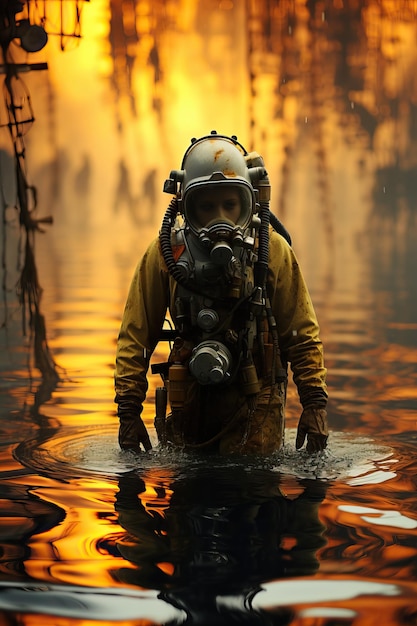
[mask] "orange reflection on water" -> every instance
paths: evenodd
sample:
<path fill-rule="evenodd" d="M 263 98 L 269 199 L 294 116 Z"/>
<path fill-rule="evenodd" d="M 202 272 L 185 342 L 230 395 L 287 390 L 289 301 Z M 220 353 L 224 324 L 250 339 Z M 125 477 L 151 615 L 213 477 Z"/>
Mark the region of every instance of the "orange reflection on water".
<path fill-rule="evenodd" d="M 121 530 L 116 523 L 114 512 L 114 495 L 109 489 L 109 483 L 89 480 L 77 482 L 78 490 L 61 488 L 35 489 L 36 496 L 65 510 L 65 518 L 61 523 L 46 531 L 34 534 L 28 542 L 30 557 L 25 563 L 26 572 L 35 579 L 47 582 L 62 582 L 78 585 L 110 586 L 113 582 L 108 570 L 114 557 L 110 557 L 107 553 L 100 550 L 98 546 L 105 536 Z"/>
<path fill-rule="evenodd" d="M 112 573 L 118 565 L 119 560 L 123 561 L 123 568 L 135 568 L 135 565 L 125 562 L 121 556 L 117 557 L 108 547 L 126 534 L 125 529 L 119 525 L 114 506 L 116 492 L 107 481 L 88 479 L 72 483 L 68 488 L 63 484 L 61 488 L 49 485 L 45 488 L 35 488 L 34 493 L 44 504 L 47 513 L 47 502 L 66 512 L 62 522 L 43 532 L 36 532 L 26 541 L 30 555 L 24 562 L 25 570 L 28 576 L 45 582 L 104 587 L 121 585 L 125 586 L 124 582 L 119 583 Z M 162 467 L 149 468 L 146 472 L 143 492 L 139 495 L 148 511 L 155 510 L 160 516 L 168 506 L 172 494 L 170 470 Z M 172 575 L 172 564 L 163 562 L 157 566 L 168 575 Z"/>

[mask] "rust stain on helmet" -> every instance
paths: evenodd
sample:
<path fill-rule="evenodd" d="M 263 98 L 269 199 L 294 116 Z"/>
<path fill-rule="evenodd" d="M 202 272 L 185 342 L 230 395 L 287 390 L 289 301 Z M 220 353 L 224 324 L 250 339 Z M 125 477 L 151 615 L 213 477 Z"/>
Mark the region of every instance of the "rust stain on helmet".
<path fill-rule="evenodd" d="M 221 156 L 224 151 L 223 147 L 222 149 L 217 150 L 215 153 L 214 157 L 214 161 L 217 161 Z"/>
<path fill-rule="evenodd" d="M 237 174 L 236 173 L 234 170 L 223 169 L 223 174 L 226 176 L 232 177 L 236 177 Z"/>

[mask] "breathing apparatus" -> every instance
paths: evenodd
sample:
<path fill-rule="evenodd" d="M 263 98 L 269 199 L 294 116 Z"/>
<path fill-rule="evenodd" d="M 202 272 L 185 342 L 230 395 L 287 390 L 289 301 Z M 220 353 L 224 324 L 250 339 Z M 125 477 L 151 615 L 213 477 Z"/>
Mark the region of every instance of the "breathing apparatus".
<path fill-rule="evenodd" d="M 282 223 L 269 211 L 270 185 L 262 157 L 257 152 L 248 153 L 235 136 L 220 135 L 213 131 L 209 135 L 193 140 L 184 155 L 180 169 L 171 171 L 164 185 L 164 192 L 174 195 L 165 213 L 160 232 L 160 246 L 167 269 L 179 286 L 175 315 L 179 332 L 170 355 L 170 369 L 175 379 L 174 387 L 178 390 L 179 370 L 181 366 L 184 383 L 189 373 L 203 386 L 230 384 L 239 374 L 243 387 L 243 393 L 254 399 L 261 388 L 251 353 L 255 336 L 262 354 L 265 325 L 274 337 L 274 352 L 279 351 L 276 328 L 266 291 L 269 253 L 269 224 L 291 244 L 290 238 Z M 195 208 L 196 196 L 213 188 L 224 186 L 239 193 L 240 211 L 235 223 L 224 217 L 215 218 L 205 225 L 199 222 Z M 175 400 L 184 394 L 170 393 L 171 409 L 180 408 L 182 400 Z M 219 309 L 226 300 L 227 312 L 219 316 Z"/>
<path fill-rule="evenodd" d="M 194 244 L 198 243 L 210 253 L 210 259 L 217 265 L 227 265 L 233 257 L 233 248 L 254 249 L 255 243 L 255 230 L 260 232 L 259 251 L 260 261 L 263 266 L 269 247 L 268 227 L 270 223 L 291 244 L 290 236 L 279 220 L 269 211 L 270 189 L 269 179 L 261 156 L 254 152 L 249 154 L 235 136 L 218 135 L 216 131 L 212 131 L 210 135 L 191 140 L 191 144 L 185 153 L 179 170 L 172 170 L 164 185 L 164 191 L 174 196 L 165 214 L 160 233 L 161 250 L 168 269 L 178 283 L 190 288 L 190 280 L 192 269 L 174 260 L 171 243 L 171 232 L 179 218 L 183 218 L 185 227 L 183 234 L 194 234 Z M 223 219 L 216 220 L 204 226 L 198 224 L 193 207 L 193 196 L 200 191 L 213 186 L 225 185 L 237 188 L 241 196 L 241 212 L 236 224 Z M 182 244 L 187 245 L 185 237 Z M 198 289 L 194 284 L 194 291 Z"/>

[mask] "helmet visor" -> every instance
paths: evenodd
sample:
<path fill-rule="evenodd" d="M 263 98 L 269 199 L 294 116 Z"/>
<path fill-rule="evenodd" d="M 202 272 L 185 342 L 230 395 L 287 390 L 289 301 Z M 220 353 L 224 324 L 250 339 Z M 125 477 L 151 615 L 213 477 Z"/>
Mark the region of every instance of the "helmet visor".
<path fill-rule="evenodd" d="M 214 220 L 221 221 L 225 219 L 245 228 L 249 225 L 252 217 L 254 202 L 253 191 L 247 183 L 227 180 L 217 180 L 209 181 L 205 180 L 194 184 L 188 188 L 183 201 L 185 219 L 193 230 L 197 232 Z"/>

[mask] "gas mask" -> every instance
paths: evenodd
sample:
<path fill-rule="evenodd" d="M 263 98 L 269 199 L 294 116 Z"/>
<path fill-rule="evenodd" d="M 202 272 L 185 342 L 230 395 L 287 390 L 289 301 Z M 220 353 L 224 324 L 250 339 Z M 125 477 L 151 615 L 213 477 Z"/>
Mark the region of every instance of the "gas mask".
<path fill-rule="evenodd" d="M 201 228 L 198 233 L 198 238 L 205 248 L 209 250 L 210 258 L 213 263 L 219 266 L 227 266 L 231 262 L 234 255 L 234 249 L 243 247 L 244 241 L 244 232 L 241 226 L 237 226 L 231 221 L 226 218 L 211 220 L 207 225 Z"/>
<path fill-rule="evenodd" d="M 219 266 L 225 266 L 231 261 L 232 257 L 237 255 L 236 250 L 248 244 L 246 237 L 252 224 L 254 201 L 254 193 L 246 181 L 233 182 L 221 172 L 216 172 L 203 181 L 190 183 L 184 191 L 182 203 L 187 230 L 191 237 L 195 237 L 209 253 L 211 261 Z"/>
<path fill-rule="evenodd" d="M 246 152 L 234 137 L 219 136 L 214 131 L 211 135 L 192 141 L 183 158 L 180 170 L 172 170 L 163 190 L 175 194 L 178 207 L 178 213 L 184 220 L 183 239 L 188 251 L 188 258 L 181 258 L 177 264 L 177 277 L 181 273 L 185 283 L 192 276 L 194 284 L 202 286 L 221 281 L 221 276 L 231 283 L 237 282 L 242 275 L 241 270 L 246 258 L 245 251 L 254 249 L 255 241 L 255 231 L 260 221 L 257 215 L 256 194 L 246 159 Z M 210 207 L 213 196 L 217 200 L 217 196 L 221 196 L 222 211 L 206 210 L 200 207 Z M 239 206 L 238 212 L 233 209 L 233 202 Z"/>
<path fill-rule="evenodd" d="M 188 228 L 198 238 L 203 227 L 209 230 L 201 236 L 207 244 L 207 239 L 221 240 L 223 234 L 211 225 L 201 222 L 196 214 L 195 199 L 197 195 L 205 192 L 212 193 L 225 187 L 239 193 L 240 205 L 240 212 L 233 221 L 233 226 L 238 227 L 233 234 L 241 237 L 250 226 L 256 210 L 256 201 L 253 175 L 258 168 L 253 168 L 252 164 L 248 162 L 248 155 L 236 138 L 219 135 L 214 131 L 208 136 L 191 140 L 191 144 L 185 153 L 179 170 L 172 170 L 164 186 L 164 191 L 175 195 L 178 201 L 179 213 L 183 215 Z M 226 228 L 228 240 L 234 228 L 228 229 L 229 223 Z"/>

